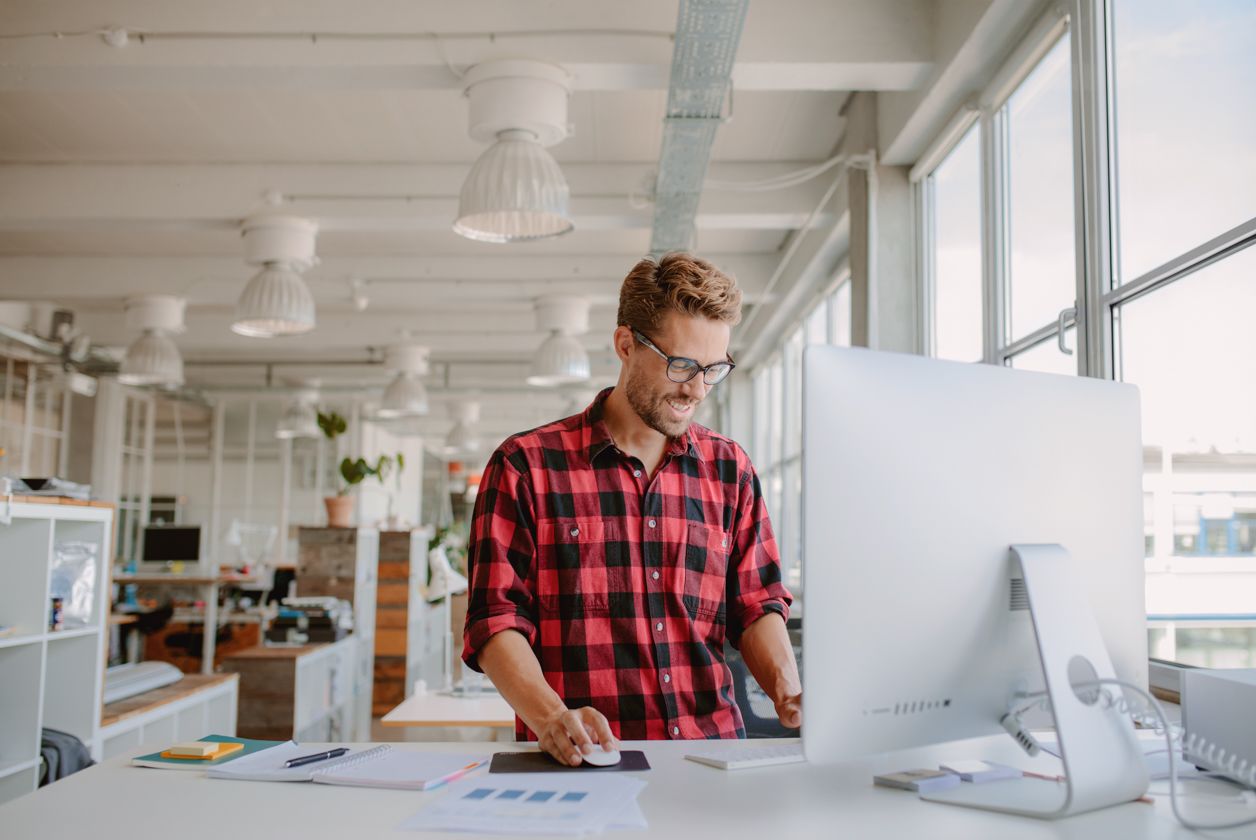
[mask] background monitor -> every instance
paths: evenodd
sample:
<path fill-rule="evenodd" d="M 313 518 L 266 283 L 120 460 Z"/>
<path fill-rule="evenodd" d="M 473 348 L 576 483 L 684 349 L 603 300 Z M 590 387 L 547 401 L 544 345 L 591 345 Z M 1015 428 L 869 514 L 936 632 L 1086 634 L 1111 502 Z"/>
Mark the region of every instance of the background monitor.
<path fill-rule="evenodd" d="M 1147 683 L 1139 398 L 1134 386 L 1087 378 L 1049 375 L 864 350 L 809 346 L 803 358 L 803 546 L 805 755 L 812 762 L 839 761 L 863 755 L 997 733 L 1015 690 L 1042 690 L 1043 680 L 1028 609 L 1012 587 L 1011 543 L 1060 543 L 1072 556 L 1078 590 L 1089 600 L 1118 677 L 1143 686 Z"/>
<path fill-rule="evenodd" d="M 197 562 L 200 556 L 201 526 L 163 526 L 146 526 L 144 533 L 143 552 L 142 561 L 157 563 L 168 562 Z"/>

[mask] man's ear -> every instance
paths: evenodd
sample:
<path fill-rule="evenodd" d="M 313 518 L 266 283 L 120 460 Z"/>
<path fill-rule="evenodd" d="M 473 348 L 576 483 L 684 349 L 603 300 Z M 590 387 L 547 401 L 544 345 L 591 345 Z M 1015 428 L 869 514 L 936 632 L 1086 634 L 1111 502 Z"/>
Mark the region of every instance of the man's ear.
<path fill-rule="evenodd" d="M 619 325 L 616 329 L 613 335 L 613 343 L 616 354 L 621 362 L 626 362 L 633 349 L 635 342 L 631 329 L 627 326 Z"/>

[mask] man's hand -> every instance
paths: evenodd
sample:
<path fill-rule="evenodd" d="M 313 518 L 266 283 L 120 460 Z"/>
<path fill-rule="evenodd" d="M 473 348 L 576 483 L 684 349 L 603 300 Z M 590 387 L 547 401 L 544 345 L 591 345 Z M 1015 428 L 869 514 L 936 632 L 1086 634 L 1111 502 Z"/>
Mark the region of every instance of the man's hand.
<path fill-rule="evenodd" d="M 590 706 L 573 710 L 566 709 L 546 719 L 537 733 L 539 737 L 539 747 L 564 765 L 579 766 L 582 760 L 581 756 L 600 746 L 606 750 L 617 749 L 619 745 L 612 733 L 607 720 L 600 712 Z"/>
<path fill-rule="evenodd" d="M 784 697 L 775 703 L 775 709 L 782 726 L 793 729 L 801 727 L 802 718 L 802 695 L 800 693 Z"/>

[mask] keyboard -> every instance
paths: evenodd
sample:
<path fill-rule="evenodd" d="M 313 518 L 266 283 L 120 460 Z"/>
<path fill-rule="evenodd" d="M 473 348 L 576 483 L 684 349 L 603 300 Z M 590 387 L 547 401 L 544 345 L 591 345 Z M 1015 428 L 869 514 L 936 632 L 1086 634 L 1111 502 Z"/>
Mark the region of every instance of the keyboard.
<path fill-rule="evenodd" d="M 688 760 L 725 770 L 733 770 L 801 762 L 805 761 L 801 744 L 790 744 L 771 746 L 744 746 L 713 748 L 685 755 Z"/>

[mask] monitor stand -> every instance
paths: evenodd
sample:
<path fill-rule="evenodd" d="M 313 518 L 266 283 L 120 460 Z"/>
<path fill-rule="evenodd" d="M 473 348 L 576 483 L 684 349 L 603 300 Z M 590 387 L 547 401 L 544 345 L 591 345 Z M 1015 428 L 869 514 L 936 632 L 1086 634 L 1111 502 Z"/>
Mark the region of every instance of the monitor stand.
<path fill-rule="evenodd" d="M 1131 720 L 1098 700 L 1096 689 L 1074 688 L 1074 684 L 1117 677 L 1088 603 L 1072 571 L 1071 558 L 1062 546 L 1054 544 L 1011 545 L 1011 560 L 1019 566 L 1025 585 L 1036 639 L 1055 722 L 1065 781 L 1057 782 L 1028 778 L 962 786 L 920 797 L 926 800 L 1042 818 L 1059 818 L 1136 800 L 1145 793 L 1150 782 Z M 1119 686 L 1104 686 L 1102 690 L 1120 696 Z"/>

